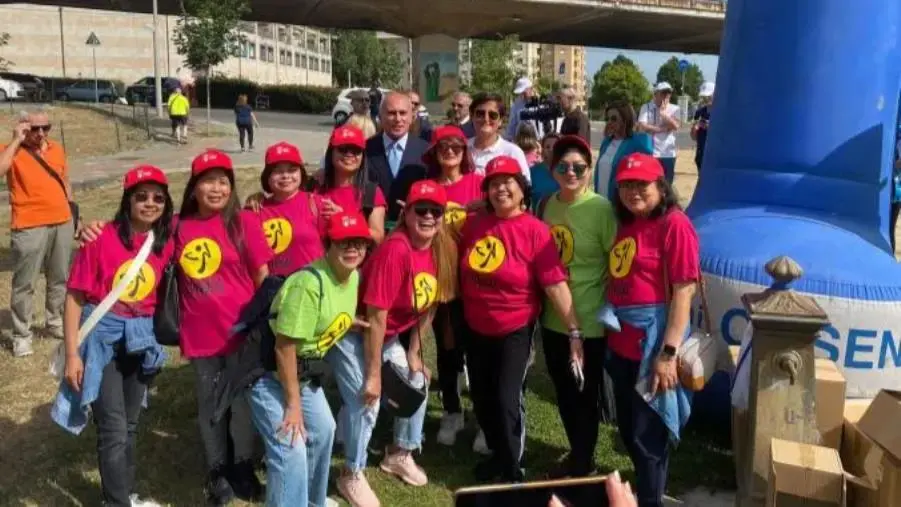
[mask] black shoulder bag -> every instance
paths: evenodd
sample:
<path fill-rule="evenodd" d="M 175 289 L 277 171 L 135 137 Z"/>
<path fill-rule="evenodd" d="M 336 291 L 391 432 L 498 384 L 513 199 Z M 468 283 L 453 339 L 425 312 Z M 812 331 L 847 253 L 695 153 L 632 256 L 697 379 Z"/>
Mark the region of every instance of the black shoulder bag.
<path fill-rule="evenodd" d="M 177 258 L 178 252 L 173 252 L 173 256 L 165 266 L 158 287 L 158 297 L 153 319 L 154 332 L 158 343 L 165 346 L 177 346 L 180 342 L 180 316 L 177 273 Z M 177 241 L 181 221 L 180 218 L 173 234 L 173 241 Z"/>
<path fill-rule="evenodd" d="M 57 181 L 62 188 L 65 196 L 66 196 L 72 217 L 73 224 L 77 229 L 80 217 L 79 213 L 80 213 L 78 204 L 73 201 L 69 195 L 66 185 L 58 173 L 52 169 L 49 165 L 36 151 L 29 147 L 22 147 L 53 179 Z"/>

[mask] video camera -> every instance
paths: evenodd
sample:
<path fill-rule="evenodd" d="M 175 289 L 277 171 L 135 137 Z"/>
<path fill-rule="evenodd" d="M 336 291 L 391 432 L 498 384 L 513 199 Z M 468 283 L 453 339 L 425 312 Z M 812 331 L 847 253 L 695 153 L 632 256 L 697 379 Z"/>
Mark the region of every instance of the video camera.
<path fill-rule="evenodd" d="M 564 113 L 560 104 L 549 95 L 545 95 L 540 97 L 533 97 L 524 107 L 520 113 L 520 121 L 532 121 L 538 126 L 540 126 L 539 135 L 557 132 L 559 127 L 558 123 L 562 120 Z"/>

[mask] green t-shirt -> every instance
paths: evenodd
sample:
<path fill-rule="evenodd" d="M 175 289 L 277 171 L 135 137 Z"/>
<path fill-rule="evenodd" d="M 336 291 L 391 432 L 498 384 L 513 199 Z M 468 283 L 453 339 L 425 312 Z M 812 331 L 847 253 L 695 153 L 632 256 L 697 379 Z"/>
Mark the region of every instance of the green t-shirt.
<path fill-rule="evenodd" d="M 615 239 L 617 223 L 611 203 L 605 198 L 589 190 L 570 203 L 560 201 L 556 192 L 547 202 L 542 220 L 549 225 L 562 261 L 569 274 L 569 284 L 578 320 L 584 336 L 589 339 L 604 336 L 604 327 L 597 322 L 597 313 L 605 303 L 608 274 L 608 255 Z M 569 331 L 564 325 L 549 301 L 545 301 L 541 324 L 554 331 L 565 334 Z"/>
<path fill-rule="evenodd" d="M 277 318 L 269 322 L 276 334 L 297 340 L 297 356 L 305 358 L 321 358 L 335 344 L 341 339 L 352 326 L 357 306 L 359 279 L 358 271 L 354 271 L 346 282 L 342 284 L 335 278 L 325 259 L 321 258 L 312 263 L 305 269 L 291 275 L 284 283 L 277 294 L 272 304 L 271 311 L 277 313 Z M 321 308 L 320 305 L 320 282 L 314 273 L 308 271 L 308 268 L 317 271 L 321 279 Z"/>

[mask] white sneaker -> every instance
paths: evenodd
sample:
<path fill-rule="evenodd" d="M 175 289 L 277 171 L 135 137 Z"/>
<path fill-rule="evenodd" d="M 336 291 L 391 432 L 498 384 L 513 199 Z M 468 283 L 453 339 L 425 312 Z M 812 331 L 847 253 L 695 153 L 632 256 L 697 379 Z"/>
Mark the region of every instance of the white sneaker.
<path fill-rule="evenodd" d="M 464 418 L 463 413 L 445 413 L 441 419 L 440 428 L 437 435 L 437 442 L 446 446 L 454 446 L 457 434 L 457 433 L 464 428 Z"/>
<path fill-rule="evenodd" d="M 325 507 L 339 507 L 340 504 L 335 500 L 329 497 L 327 497 L 325 503 Z"/>
<path fill-rule="evenodd" d="M 464 392 L 464 390 L 468 392 L 470 389 L 468 371 L 464 365 L 464 371 L 458 374 L 457 383 L 457 391 L 460 393 Z"/>
<path fill-rule="evenodd" d="M 140 500 L 137 494 L 133 494 L 130 496 L 131 506 L 134 507 L 162 507 L 162 505 L 152 500 Z"/>
<path fill-rule="evenodd" d="M 34 352 L 31 338 L 14 338 L 13 341 L 13 356 L 19 358 L 29 356 L 33 354 Z"/>
<path fill-rule="evenodd" d="M 473 451 L 479 454 L 484 455 L 491 455 L 492 452 L 487 445 L 484 432 L 480 428 L 472 447 Z"/>

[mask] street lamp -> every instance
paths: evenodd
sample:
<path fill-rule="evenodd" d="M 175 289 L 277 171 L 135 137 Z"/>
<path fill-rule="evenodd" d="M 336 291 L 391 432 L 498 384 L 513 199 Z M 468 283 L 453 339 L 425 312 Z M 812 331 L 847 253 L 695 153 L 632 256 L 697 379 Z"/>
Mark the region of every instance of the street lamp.
<path fill-rule="evenodd" d="M 158 29 L 158 0 L 153 0 L 152 4 L 153 20 L 153 50 L 154 88 L 155 102 L 158 118 L 164 118 L 162 102 L 162 85 L 158 62 L 159 58 Z"/>

